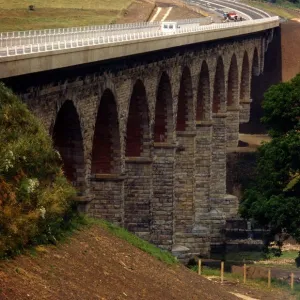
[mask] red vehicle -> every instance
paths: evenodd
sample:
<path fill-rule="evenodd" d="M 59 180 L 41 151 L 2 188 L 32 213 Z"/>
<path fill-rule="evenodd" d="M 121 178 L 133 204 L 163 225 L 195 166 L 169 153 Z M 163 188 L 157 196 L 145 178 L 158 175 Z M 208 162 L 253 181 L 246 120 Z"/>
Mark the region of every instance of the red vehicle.
<path fill-rule="evenodd" d="M 230 12 L 228 12 L 224 14 L 225 20 L 227 17 L 227 19 L 235 21 L 239 21 L 243 20 L 242 17 L 239 17 L 236 12 L 232 11 Z"/>

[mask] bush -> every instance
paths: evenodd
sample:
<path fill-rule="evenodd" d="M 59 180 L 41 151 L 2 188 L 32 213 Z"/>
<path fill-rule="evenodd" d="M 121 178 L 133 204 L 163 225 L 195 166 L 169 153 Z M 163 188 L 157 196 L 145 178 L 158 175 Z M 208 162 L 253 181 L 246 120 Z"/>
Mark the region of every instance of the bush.
<path fill-rule="evenodd" d="M 14 254 L 26 245 L 41 242 L 55 241 L 60 229 L 71 216 L 71 199 L 76 192 L 63 175 L 62 164 L 59 153 L 54 150 L 51 139 L 42 125 L 19 99 L 0 82 L 0 201 L 0 257 Z"/>

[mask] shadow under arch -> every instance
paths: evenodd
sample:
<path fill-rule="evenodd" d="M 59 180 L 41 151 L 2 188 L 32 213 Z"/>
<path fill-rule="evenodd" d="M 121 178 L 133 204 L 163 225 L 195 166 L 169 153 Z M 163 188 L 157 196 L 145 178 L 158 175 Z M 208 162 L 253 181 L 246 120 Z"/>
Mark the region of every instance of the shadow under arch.
<path fill-rule="evenodd" d="M 220 55 L 217 60 L 215 75 L 214 84 L 213 98 L 213 102 L 212 109 L 213 113 L 217 113 L 221 111 L 222 111 L 225 100 L 225 85 L 224 66 L 223 61 Z"/>
<path fill-rule="evenodd" d="M 191 109 L 193 106 L 193 101 L 192 82 L 190 70 L 187 66 L 185 66 L 182 72 L 178 97 L 178 104 L 177 115 L 176 130 L 179 131 L 185 131 L 190 123 L 191 123 L 191 119 L 193 118 L 193 109 Z"/>
<path fill-rule="evenodd" d="M 238 72 L 237 59 L 235 54 L 232 55 L 230 66 L 228 74 L 228 78 L 227 97 L 227 106 L 235 106 L 237 105 L 239 101 L 238 88 Z"/>
<path fill-rule="evenodd" d="M 119 173 L 121 170 L 121 155 L 120 142 L 119 123 L 118 119 L 117 108 L 115 98 L 111 90 L 106 89 L 103 93 L 101 98 L 96 120 L 95 127 L 93 142 L 92 154 L 91 171 L 92 174 L 102 174 Z"/>
<path fill-rule="evenodd" d="M 210 86 L 209 71 L 208 66 L 206 61 L 203 61 L 202 64 L 199 79 L 197 97 L 196 117 L 196 121 L 200 121 L 209 120 L 210 116 Z"/>
<path fill-rule="evenodd" d="M 240 100 L 247 100 L 249 99 L 245 99 L 250 96 L 250 86 L 249 59 L 247 51 L 244 52 L 244 53 L 242 65 L 241 81 L 240 90 Z"/>
<path fill-rule="evenodd" d="M 145 87 L 142 81 L 139 78 L 135 83 L 133 88 L 129 106 L 129 110 L 127 122 L 126 141 L 126 148 L 125 155 L 128 157 L 138 157 L 146 154 L 145 151 L 148 146 L 149 142 L 150 135 L 149 124 L 149 115 L 147 99 Z"/>
<path fill-rule="evenodd" d="M 258 51 L 256 47 L 255 48 L 253 53 L 252 68 L 252 76 L 259 76 L 260 74 L 259 62 Z"/>
<path fill-rule="evenodd" d="M 54 146 L 60 154 L 63 162 L 63 168 L 65 175 L 69 181 L 71 181 L 74 186 L 79 187 L 83 184 L 84 178 L 84 174 L 81 173 L 84 168 L 84 158 L 83 139 L 81 131 L 80 121 L 79 116 L 74 104 L 71 100 L 66 100 L 63 104 L 58 113 L 56 117 L 55 123 L 53 127 L 52 134 Z"/>
<path fill-rule="evenodd" d="M 154 142 L 172 142 L 173 124 L 173 119 L 172 98 L 172 94 L 171 85 L 169 77 L 166 72 L 163 72 L 160 78 L 157 91 L 155 110 L 154 136 Z"/>

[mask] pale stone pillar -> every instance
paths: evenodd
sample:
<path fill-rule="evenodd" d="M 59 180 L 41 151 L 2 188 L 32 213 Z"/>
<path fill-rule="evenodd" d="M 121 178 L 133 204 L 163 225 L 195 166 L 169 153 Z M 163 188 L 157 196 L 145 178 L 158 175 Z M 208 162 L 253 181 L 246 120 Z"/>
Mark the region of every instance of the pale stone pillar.
<path fill-rule="evenodd" d="M 239 122 L 240 124 L 244 123 L 248 123 L 250 120 L 250 115 L 251 105 L 252 99 L 241 99 L 240 102 L 240 107 Z"/>
<path fill-rule="evenodd" d="M 124 175 L 116 174 L 96 174 L 91 178 L 90 185 L 90 192 L 93 196 L 93 198 L 89 205 L 88 211 L 90 215 L 96 218 L 100 218 L 105 219 L 116 224 L 120 226 L 124 226 Z"/>
<path fill-rule="evenodd" d="M 227 117 L 226 124 L 227 130 L 226 135 L 227 143 L 227 147 L 236 147 L 238 146 L 239 134 L 239 125 L 240 121 L 239 119 L 240 111 L 240 107 L 237 105 L 227 106 Z"/>
<path fill-rule="evenodd" d="M 226 121 L 227 113 L 213 113 L 212 140 L 212 154 L 210 190 L 210 195 L 211 209 L 210 213 L 211 221 L 211 244 L 220 244 L 222 237 L 221 230 L 225 223 L 225 216 L 223 212 L 223 203 L 226 192 Z"/>
<path fill-rule="evenodd" d="M 174 167 L 175 145 L 170 143 L 164 143 L 158 142 L 154 144 L 153 174 L 153 193 L 151 210 L 152 214 L 151 235 L 151 242 L 164 249 L 171 250 L 173 242 L 173 209 L 174 187 Z"/>
<path fill-rule="evenodd" d="M 212 121 L 198 121 L 196 124 L 196 132 L 195 155 L 195 222 L 193 230 L 194 235 L 198 236 L 199 240 L 198 251 L 203 256 L 209 256 L 210 246 L 210 230 L 211 224 L 209 211 L 210 213 L 210 181 L 211 177 L 212 147 Z"/>
<path fill-rule="evenodd" d="M 124 227 L 133 232 L 140 237 L 146 240 L 150 240 L 150 222 L 151 224 L 150 206 L 152 195 L 152 159 L 140 157 L 127 157 L 125 161 L 125 169 L 126 175 L 124 205 Z"/>
<path fill-rule="evenodd" d="M 193 241 L 189 237 L 191 238 L 194 224 L 194 165 L 195 143 L 195 131 L 182 131 L 177 133 L 177 141 L 178 145 L 176 151 L 175 159 L 174 182 L 174 209 L 175 213 L 174 218 L 174 244 L 178 244 L 190 248 L 193 246 Z"/>

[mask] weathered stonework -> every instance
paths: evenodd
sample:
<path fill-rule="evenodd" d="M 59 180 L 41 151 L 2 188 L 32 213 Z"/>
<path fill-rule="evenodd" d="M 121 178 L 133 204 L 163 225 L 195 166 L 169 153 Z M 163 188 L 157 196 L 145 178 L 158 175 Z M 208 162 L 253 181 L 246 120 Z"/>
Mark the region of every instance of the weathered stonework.
<path fill-rule="evenodd" d="M 43 122 L 53 136 L 55 145 L 61 153 L 67 177 L 78 187 L 80 197 L 85 199 L 85 211 L 95 217 L 104 218 L 127 228 L 143 238 L 184 257 L 193 254 L 209 256 L 211 246 L 222 245 L 223 237 L 222 231 L 226 219 L 236 215 L 238 207 L 237 197 L 226 194 L 226 147 L 237 146 L 239 124 L 249 120 L 251 76 L 259 74 L 262 70 L 266 41 L 263 33 L 232 40 L 197 45 L 170 52 L 157 53 L 150 57 L 132 59 L 130 63 L 122 60 L 101 66 L 95 71 L 76 77 L 71 75 L 62 81 L 44 84 L 32 83 L 33 87 L 20 93 L 22 98 Z"/>

